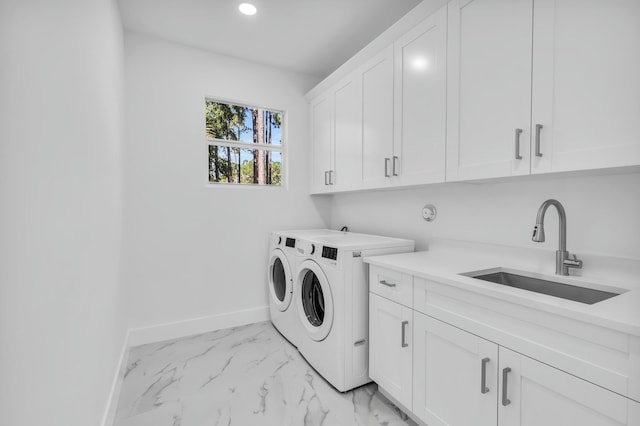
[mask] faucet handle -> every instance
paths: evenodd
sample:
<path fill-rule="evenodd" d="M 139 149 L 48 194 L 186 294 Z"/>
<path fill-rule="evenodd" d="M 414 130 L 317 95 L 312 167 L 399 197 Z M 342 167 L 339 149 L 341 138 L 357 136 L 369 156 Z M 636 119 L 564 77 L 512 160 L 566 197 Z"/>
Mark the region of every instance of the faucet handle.
<path fill-rule="evenodd" d="M 562 263 L 568 267 L 580 269 L 582 268 L 583 264 L 582 260 L 577 259 L 577 256 L 574 254 L 572 254 L 572 259 L 565 259 Z"/>

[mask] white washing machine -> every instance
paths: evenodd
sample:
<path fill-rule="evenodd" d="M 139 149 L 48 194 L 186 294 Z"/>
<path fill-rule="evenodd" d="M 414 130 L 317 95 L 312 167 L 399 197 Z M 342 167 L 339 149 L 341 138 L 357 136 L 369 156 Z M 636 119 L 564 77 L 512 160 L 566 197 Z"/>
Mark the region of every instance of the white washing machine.
<path fill-rule="evenodd" d="M 294 274 L 297 268 L 297 251 L 300 237 L 310 237 L 314 235 L 331 234 L 336 231 L 322 229 L 306 230 L 275 231 L 270 234 L 269 257 L 267 277 L 269 293 L 269 304 L 271 321 L 278 331 L 291 343 L 296 347 L 301 336 L 301 325 L 297 315 L 295 303 L 293 303 L 293 282 Z"/>
<path fill-rule="evenodd" d="M 294 277 L 293 293 L 301 334 L 297 348 L 309 364 L 338 390 L 343 392 L 370 382 L 368 374 L 368 269 L 362 258 L 367 256 L 414 251 L 415 241 L 352 233 L 333 232 L 321 236 L 304 238 L 298 242 L 299 257 L 297 271 Z"/>

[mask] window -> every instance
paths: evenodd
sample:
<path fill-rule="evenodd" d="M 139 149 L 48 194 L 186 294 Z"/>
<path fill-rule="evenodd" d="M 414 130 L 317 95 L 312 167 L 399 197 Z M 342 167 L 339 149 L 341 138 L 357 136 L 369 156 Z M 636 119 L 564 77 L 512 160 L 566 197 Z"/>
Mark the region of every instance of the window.
<path fill-rule="evenodd" d="M 209 183 L 216 183 L 255 185 L 281 186 L 283 181 L 283 142 L 282 133 L 284 116 L 283 112 L 250 106 L 238 105 L 214 100 L 206 99 L 206 137 L 208 145 Z"/>

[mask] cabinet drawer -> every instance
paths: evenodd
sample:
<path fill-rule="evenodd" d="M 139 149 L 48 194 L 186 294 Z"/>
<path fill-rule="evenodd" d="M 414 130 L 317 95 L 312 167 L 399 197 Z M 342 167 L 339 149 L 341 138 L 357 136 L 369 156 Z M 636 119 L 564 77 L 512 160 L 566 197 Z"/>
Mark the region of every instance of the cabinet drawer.
<path fill-rule="evenodd" d="M 374 293 L 408 307 L 413 307 L 413 277 L 410 275 L 372 265 L 369 265 L 369 286 L 370 292 Z"/>

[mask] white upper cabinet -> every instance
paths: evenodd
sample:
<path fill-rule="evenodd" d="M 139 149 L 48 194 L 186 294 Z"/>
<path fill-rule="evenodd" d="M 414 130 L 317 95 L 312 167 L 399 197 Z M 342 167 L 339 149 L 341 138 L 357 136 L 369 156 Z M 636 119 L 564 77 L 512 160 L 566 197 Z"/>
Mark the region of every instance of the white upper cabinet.
<path fill-rule="evenodd" d="M 451 181 L 638 165 L 640 161 L 640 4 L 637 0 L 514 0 L 507 2 L 496 0 L 454 0 L 449 3 L 449 31 L 447 180 Z"/>
<path fill-rule="evenodd" d="M 363 65 L 360 72 L 362 80 L 362 185 L 367 188 L 380 187 L 387 185 L 392 174 L 393 120 L 393 47 L 390 46 Z"/>
<path fill-rule="evenodd" d="M 315 95 L 311 102 L 313 171 L 312 192 L 317 193 L 505 177 L 556 172 L 565 172 L 640 165 L 640 0 L 450 0 L 446 6 L 395 38 L 367 60 L 355 66 L 346 79 Z"/>
<path fill-rule="evenodd" d="M 331 178 L 332 190 L 342 190 L 357 189 L 361 186 L 362 174 L 362 132 L 361 81 L 358 74 L 354 74 L 337 85 L 333 92 L 334 106 L 334 166 Z"/>
<path fill-rule="evenodd" d="M 340 81 L 333 87 L 313 100 L 310 105 L 312 153 L 312 193 L 324 193 L 342 190 L 356 189 L 360 187 L 362 170 L 361 165 L 362 141 L 361 85 L 359 75 L 355 73 Z"/>
<path fill-rule="evenodd" d="M 532 173 L 578 170 L 614 167 L 640 164 L 640 0 L 536 0 L 534 11 L 533 70 L 533 103 L 532 122 L 534 134 L 532 149 Z M 536 156 L 535 130 L 537 125 L 541 125 L 539 151 L 542 156 Z"/>
<path fill-rule="evenodd" d="M 453 0 L 449 3 L 448 34 L 448 100 L 447 181 L 529 174 L 530 170 L 529 154 L 530 148 L 532 15 L 534 10 L 532 0 Z"/>
<path fill-rule="evenodd" d="M 443 7 L 437 12 L 397 40 L 394 45 L 395 74 L 394 72 L 395 115 L 393 155 L 391 168 L 394 185 L 407 185 L 443 182 L 445 178 L 446 124 L 447 8 Z"/>
<path fill-rule="evenodd" d="M 311 191 L 314 193 L 328 192 L 330 188 L 329 181 L 329 174 L 333 167 L 333 142 L 332 133 L 333 129 L 332 108 L 332 100 L 330 94 L 326 93 L 313 100 L 310 105 L 311 127 L 311 146 L 313 157 L 311 172 Z"/>

